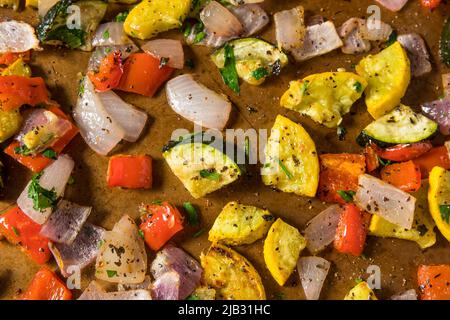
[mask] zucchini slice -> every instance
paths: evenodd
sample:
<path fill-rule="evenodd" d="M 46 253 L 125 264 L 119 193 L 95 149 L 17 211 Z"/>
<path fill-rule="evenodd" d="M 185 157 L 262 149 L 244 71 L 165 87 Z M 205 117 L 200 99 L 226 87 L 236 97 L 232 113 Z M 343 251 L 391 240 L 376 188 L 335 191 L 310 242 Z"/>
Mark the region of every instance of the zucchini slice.
<path fill-rule="evenodd" d="M 199 198 L 237 180 L 241 174 L 239 166 L 225 154 L 211 145 L 200 142 L 184 142 L 182 141 L 170 147 L 165 147 L 163 155 L 172 171 L 181 181 L 194 198 Z"/>
<path fill-rule="evenodd" d="M 243 38 L 230 41 L 226 44 L 234 49 L 235 64 L 238 76 L 246 82 L 252 85 L 260 85 L 269 75 L 273 74 L 277 75 L 284 66 L 288 64 L 288 59 L 287 55 L 270 43 L 260 39 L 254 38 Z M 220 70 L 225 67 L 225 47 L 222 47 L 215 52 L 211 57 L 212 60 Z"/>
<path fill-rule="evenodd" d="M 362 146 L 364 146 L 370 142 L 374 142 L 383 147 L 395 144 L 401 144 L 418 142 L 429 138 L 437 132 L 438 127 L 437 123 L 420 114 L 415 112 L 409 107 L 404 105 L 400 105 L 392 111 L 384 116 L 376 120 L 370 124 L 361 132 L 357 138 L 357 142 Z"/>

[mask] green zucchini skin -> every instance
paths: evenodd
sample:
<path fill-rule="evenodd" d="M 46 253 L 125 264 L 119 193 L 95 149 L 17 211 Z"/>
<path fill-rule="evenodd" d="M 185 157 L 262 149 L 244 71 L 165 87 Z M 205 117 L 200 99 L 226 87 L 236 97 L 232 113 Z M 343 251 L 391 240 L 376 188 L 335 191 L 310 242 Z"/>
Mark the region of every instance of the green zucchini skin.
<path fill-rule="evenodd" d="M 66 13 L 67 9 L 73 2 L 72 0 L 61 0 L 54 5 L 45 15 L 42 19 L 41 23 L 36 28 L 37 35 L 40 41 L 43 42 L 48 39 L 47 38 L 52 29 L 54 28 L 57 23 L 58 17 Z"/>
<path fill-rule="evenodd" d="M 395 144 L 383 142 L 374 138 L 369 135 L 363 130 L 358 136 L 357 135 L 356 142 L 362 147 L 364 147 L 370 144 L 371 143 L 373 143 L 379 146 L 379 147 L 386 148 L 392 146 L 396 145 Z"/>
<path fill-rule="evenodd" d="M 440 54 L 443 61 L 446 65 L 450 67 L 450 18 L 449 16 L 444 24 L 440 40 Z"/>

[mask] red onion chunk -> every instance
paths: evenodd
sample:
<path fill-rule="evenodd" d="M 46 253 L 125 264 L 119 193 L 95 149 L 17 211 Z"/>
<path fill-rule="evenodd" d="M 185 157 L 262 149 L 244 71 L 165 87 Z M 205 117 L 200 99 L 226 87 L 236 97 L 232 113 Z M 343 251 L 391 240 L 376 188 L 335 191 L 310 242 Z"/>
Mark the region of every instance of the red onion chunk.
<path fill-rule="evenodd" d="M 281 11 L 274 14 L 274 19 L 276 32 L 276 36 L 278 47 L 289 51 L 298 48 L 302 48 L 304 39 L 306 32 L 306 28 L 304 22 L 304 10 L 302 6 L 298 6 L 292 9 Z"/>
<path fill-rule="evenodd" d="M 134 43 L 126 34 L 123 28 L 123 22 L 110 22 L 104 23 L 99 25 L 92 41 L 92 46 L 108 46 L 133 45 Z"/>
<path fill-rule="evenodd" d="M 33 50 L 41 49 L 39 46 L 39 41 L 36 36 L 34 28 L 30 25 L 26 23 L 13 20 L 0 22 L 0 53 L 14 52 L 16 53 L 25 52 L 29 50 Z"/>
<path fill-rule="evenodd" d="M 85 77 L 81 85 L 82 87 L 81 94 L 79 95 L 77 103 L 73 111 L 73 116 L 80 131 L 81 135 L 89 146 L 96 152 L 102 155 L 107 155 L 125 136 L 125 132 L 118 122 L 111 118 L 98 94 L 95 91 L 93 85 L 88 77 Z"/>
<path fill-rule="evenodd" d="M 130 142 L 133 142 L 137 141 L 143 130 L 149 116 L 142 110 L 140 110 L 132 105 L 127 103 L 120 98 L 117 94 L 110 90 L 105 92 L 97 93 L 106 111 L 111 117 L 124 131 L 124 135 L 123 139 Z"/>
<path fill-rule="evenodd" d="M 417 300 L 417 294 L 415 290 L 416 289 L 411 289 L 402 293 L 395 295 L 391 297 L 391 300 Z"/>
<path fill-rule="evenodd" d="M 423 104 L 421 107 L 423 113 L 431 119 L 437 122 L 439 125 L 440 132 L 444 135 L 450 135 L 450 97 L 446 97 L 446 98 Z"/>
<path fill-rule="evenodd" d="M 367 174 L 359 175 L 358 182 L 358 188 L 355 197 L 355 202 L 361 209 L 373 214 L 377 215 L 394 224 L 402 227 L 406 229 L 411 229 L 414 217 L 416 198 L 405 192 L 379 179 Z"/>
<path fill-rule="evenodd" d="M 335 237 L 336 231 L 342 210 L 339 205 L 332 205 L 317 215 L 307 223 L 307 226 L 304 232 L 305 237 L 307 241 L 307 247 L 310 252 L 314 254 L 322 250 L 331 243 L 332 243 Z"/>
<path fill-rule="evenodd" d="M 16 138 L 22 145 L 27 145 L 27 137 L 32 136 L 33 140 L 36 140 L 36 136 L 35 132 L 37 128 L 39 132 L 39 142 L 35 147 L 28 146 L 32 154 L 36 154 L 52 146 L 55 142 L 72 128 L 71 122 L 66 119 L 59 117 L 51 111 L 41 108 L 37 109 L 33 109 L 26 117 L 24 125 L 22 127 L 21 131 Z"/>
<path fill-rule="evenodd" d="M 319 299 L 323 284 L 327 276 L 328 272 L 330 268 L 330 262 L 320 257 L 311 256 L 309 257 L 304 257 L 300 258 L 297 264 L 297 267 L 301 283 L 307 300 L 317 300 Z"/>
<path fill-rule="evenodd" d="M 168 59 L 167 66 L 178 69 L 183 69 L 184 65 L 184 53 L 182 44 L 179 40 L 165 39 L 157 39 L 146 42 L 142 47 L 141 45 L 141 49 L 146 52 L 159 59 L 166 58 Z"/>
<path fill-rule="evenodd" d="M 432 66 L 430 60 L 430 56 L 427 49 L 425 42 L 421 36 L 415 33 L 410 33 L 412 34 L 400 35 L 397 39 L 407 52 L 411 65 L 411 73 L 414 77 L 418 77 L 423 75 L 432 71 Z"/>
<path fill-rule="evenodd" d="M 238 18 L 225 7 L 216 1 L 212 1 L 200 12 L 200 18 L 204 25 L 207 30 L 217 36 L 229 37 L 236 36 L 240 36 L 244 32 L 244 28 Z"/>
<path fill-rule="evenodd" d="M 228 121 L 231 110 L 231 104 L 227 98 L 207 88 L 194 80 L 193 76 L 189 74 L 185 74 L 172 79 L 167 84 L 166 93 L 169 104 L 176 113 L 193 122 L 204 127 L 223 130 Z"/>
<path fill-rule="evenodd" d="M 394 12 L 400 11 L 406 4 L 409 1 L 407 0 L 375 0 L 387 9 Z"/>
<path fill-rule="evenodd" d="M 62 199 L 58 204 L 56 209 L 50 217 L 42 227 L 40 233 L 42 235 L 55 242 L 59 243 L 70 244 L 74 241 L 88 217 L 92 208 L 78 205 Z"/>
<path fill-rule="evenodd" d="M 174 271 L 166 272 L 156 279 L 153 284 L 151 290 L 153 300 L 180 300 L 185 299 L 180 297 L 180 286 L 181 288 L 180 274 Z"/>
<path fill-rule="evenodd" d="M 447 73 L 442 75 L 442 80 L 444 95 L 446 97 L 450 97 L 450 73 Z"/>
<path fill-rule="evenodd" d="M 39 180 L 39 185 L 46 190 L 53 190 L 56 194 L 57 197 L 61 197 L 63 194 L 67 183 L 74 167 L 74 162 L 70 156 L 66 155 L 62 155 L 44 170 Z M 18 198 L 17 203 L 21 210 L 34 221 L 39 224 L 44 224 L 53 212 L 52 208 L 48 208 L 37 210 L 33 208 L 33 200 L 28 195 L 28 190 L 31 183 L 30 181 Z"/>
<path fill-rule="evenodd" d="M 68 277 L 70 274 L 68 268 L 72 266 L 78 267 L 81 270 L 95 261 L 97 255 L 99 250 L 99 245 L 103 238 L 105 230 L 102 228 L 86 222 L 75 239 L 71 244 L 55 243 L 49 244 L 49 247 L 60 269 L 63 276 Z"/>
<path fill-rule="evenodd" d="M 148 290 L 139 289 L 135 290 L 124 291 L 110 292 L 106 292 L 104 288 L 96 281 L 92 281 L 88 286 L 83 292 L 77 300 L 152 300 L 150 293 Z"/>
<path fill-rule="evenodd" d="M 151 266 L 151 273 L 156 280 L 154 284 L 153 291 L 156 297 L 166 295 L 166 293 L 162 294 L 161 288 L 165 293 L 166 290 L 173 292 L 166 288 L 172 288 L 177 287 L 177 294 L 172 295 L 179 297 L 176 299 L 184 299 L 199 285 L 201 276 L 203 271 L 199 263 L 183 250 L 170 244 L 159 251 Z M 178 275 L 178 280 L 177 277 L 171 273 L 173 272 Z M 170 272 L 170 276 L 166 274 Z"/>
<path fill-rule="evenodd" d="M 293 50 L 292 54 L 297 61 L 301 62 L 312 58 L 318 56 L 325 54 L 343 46 L 343 43 L 340 38 L 333 23 L 330 20 L 321 24 L 317 24 L 307 27 L 303 46 L 301 48 Z"/>

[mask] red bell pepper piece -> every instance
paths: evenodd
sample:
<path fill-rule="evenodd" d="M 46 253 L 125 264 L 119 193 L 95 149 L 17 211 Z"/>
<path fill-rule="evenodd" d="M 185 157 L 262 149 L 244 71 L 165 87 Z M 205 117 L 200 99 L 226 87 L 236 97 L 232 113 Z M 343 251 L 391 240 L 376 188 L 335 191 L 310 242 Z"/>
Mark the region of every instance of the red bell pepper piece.
<path fill-rule="evenodd" d="M 118 86 L 123 73 L 123 68 L 121 55 L 120 51 L 116 51 L 110 53 L 104 57 L 100 64 L 98 71 L 89 71 L 87 74 L 94 86 L 97 91 L 101 92 L 105 91 L 110 90 Z"/>
<path fill-rule="evenodd" d="M 72 295 L 71 291 L 67 288 L 63 281 L 61 281 L 55 273 L 47 268 L 43 267 L 36 273 L 29 286 L 22 296 L 21 295 L 21 300 L 72 300 Z"/>
<path fill-rule="evenodd" d="M 12 76 L 0 76 L 0 105 L 2 109 L 6 111 L 18 108 L 26 104 L 31 106 L 35 106 L 42 103 L 47 103 L 50 101 L 48 92 L 43 79 L 40 77 L 29 78 L 29 77 L 10 75 Z"/>
<path fill-rule="evenodd" d="M 8 66 L 15 62 L 17 59 L 22 58 L 22 60 L 26 62 L 30 61 L 31 57 L 31 51 L 25 51 L 27 52 L 16 53 L 12 52 L 8 52 L 1 55 L 0 56 L 0 65 L 8 65 Z"/>
<path fill-rule="evenodd" d="M 384 159 L 393 161 L 398 162 L 403 162 L 415 159 L 426 153 L 433 148 L 432 144 L 428 141 L 423 141 L 425 142 L 421 142 L 409 144 L 400 144 L 389 148 L 383 149 L 373 144 L 371 145 L 374 149 L 378 156 Z"/>
<path fill-rule="evenodd" d="M 447 170 L 450 170 L 450 160 L 447 148 L 443 146 L 433 148 L 429 151 L 421 156 L 413 160 L 420 168 L 422 179 L 428 178 L 430 172 L 435 166 L 439 166 Z"/>
<path fill-rule="evenodd" d="M 133 53 L 125 61 L 123 69 L 123 74 L 121 78 L 120 83 L 117 89 L 128 92 L 131 92 L 150 97 L 154 95 L 158 89 L 170 76 L 175 69 L 167 66 L 160 67 L 160 60 L 147 53 Z"/>
<path fill-rule="evenodd" d="M 432 10 L 436 8 L 440 5 L 441 1 L 442 0 L 421 0 L 420 2 L 423 7 Z"/>
<path fill-rule="evenodd" d="M 351 203 L 348 203 L 344 205 L 338 225 L 334 242 L 335 249 L 342 253 L 348 253 L 356 256 L 360 256 L 364 249 L 367 232 L 367 227 L 370 220 L 370 214 L 363 212 L 355 205 Z"/>
<path fill-rule="evenodd" d="M 20 143 L 18 141 L 14 141 L 3 151 L 7 154 L 23 165 L 28 168 L 32 171 L 37 173 L 41 171 L 53 162 L 54 160 L 46 157 L 41 154 L 35 155 L 36 156 L 17 154 L 15 151 L 16 147 L 20 146 Z M 58 154 L 60 154 L 73 138 L 77 135 L 79 131 L 77 127 L 73 123 L 71 129 L 55 142 L 51 148 L 53 150 Z M 52 105 L 47 109 L 56 115 L 60 117 L 69 120 L 68 116 L 56 105 Z"/>
<path fill-rule="evenodd" d="M 338 191 L 356 191 L 358 187 L 358 175 L 365 173 L 365 158 L 363 155 L 353 154 L 324 154 L 319 156 L 320 162 L 320 171 L 318 191 L 318 198 L 323 201 L 345 204 L 345 200 L 339 195 Z"/>
<path fill-rule="evenodd" d="M 134 189 L 144 188 L 145 189 L 151 188 L 152 184 L 152 160 L 150 156 L 146 155 L 138 155 L 134 156 L 130 155 L 117 155 L 111 157 L 109 161 L 107 177 L 107 182 L 109 187 L 120 187 Z"/>
<path fill-rule="evenodd" d="M 142 222 L 139 227 L 143 232 L 145 241 L 150 248 L 155 251 L 159 250 L 166 243 L 179 231 L 183 230 L 183 219 L 178 209 L 167 202 L 163 202 L 160 204 L 155 204 L 145 205 L 140 208 L 145 213 L 141 218 Z"/>
<path fill-rule="evenodd" d="M 367 172 L 371 172 L 377 169 L 379 166 L 380 165 L 378 156 L 374 149 L 371 145 L 367 145 L 369 146 L 366 146 L 363 152 L 366 162 L 366 166 Z"/>
<path fill-rule="evenodd" d="M 0 232 L 11 244 L 20 244 L 22 247 L 37 264 L 44 264 L 51 258 L 51 253 L 48 247 L 49 240 L 46 238 L 40 235 L 41 226 L 32 220 L 17 206 L 0 215 Z"/>
<path fill-rule="evenodd" d="M 419 288 L 421 295 L 421 300 L 450 300 L 450 265 L 420 265 L 418 269 L 418 282 Z"/>
<path fill-rule="evenodd" d="M 398 188 L 404 191 L 409 192 L 414 192 L 420 189 L 421 183 L 421 176 L 420 167 L 412 161 L 403 162 L 392 164 L 385 167 L 381 170 L 381 179 Z"/>

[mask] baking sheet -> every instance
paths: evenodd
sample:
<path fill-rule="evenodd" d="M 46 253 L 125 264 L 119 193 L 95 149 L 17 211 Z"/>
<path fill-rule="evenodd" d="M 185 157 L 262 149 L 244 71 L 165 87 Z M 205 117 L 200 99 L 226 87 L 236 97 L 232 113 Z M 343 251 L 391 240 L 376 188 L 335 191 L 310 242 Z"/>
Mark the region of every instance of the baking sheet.
<path fill-rule="evenodd" d="M 113 153 L 139 154 L 144 153 L 151 155 L 154 161 L 154 187 L 150 190 L 107 189 L 105 177 L 109 158 L 98 155 L 88 148 L 79 135 L 66 150 L 77 161 L 74 175 L 76 183 L 67 188 L 65 199 L 95 208 L 88 220 L 109 229 L 124 213 L 138 219 L 138 205 L 157 199 L 168 200 L 179 207 L 187 200 L 199 207 L 204 233 L 195 239 L 192 235 L 197 229 L 188 228 L 175 238 L 176 242 L 196 258 L 208 247 L 207 233 L 221 209 L 229 201 L 236 200 L 246 204 L 265 208 L 301 230 L 309 220 L 328 205 L 316 200 L 276 191 L 262 184 L 257 166 L 250 166 L 248 174 L 235 183 L 201 199 L 195 201 L 172 173 L 162 158 L 161 149 L 175 129 L 184 128 L 192 130 L 193 124 L 175 114 L 167 104 L 164 89 L 153 98 L 147 98 L 133 94 L 118 92 L 124 100 L 145 110 L 151 117 L 143 135 L 137 143 L 122 143 Z M 226 93 L 234 104 L 233 116 L 229 128 L 250 128 L 270 130 L 277 115 L 282 114 L 303 125 L 315 142 L 319 153 L 361 152 L 354 140 L 360 130 L 371 121 L 362 99 L 353 106 L 351 115 L 345 116 L 343 124 L 348 131 L 345 141 L 338 141 L 335 131 L 316 124 L 309 119 L 279 106 L 279 98 L 287 88 L 289 81 L 315 73 L 335 70 L 341 67 L 351 70 L 351 65 L 358 62 L 362 56 L 343 55 L 339 50 L 300 64 L 290 63 L 278 77 L 269 79 L 259 88 L 242 83 L 240 96 L 236 96 L 223 84 L 218 71 L 208 57 L 211 49 L 185 46 L 186 55 L 195 60 L 195 69 L 182 71 L 197 74 L 200 81 L 213 90 Z M 387 298 L 396 293 L 416 287 L 416 273 L 418 265 L 424 263 L 450 263 L 450 245 L 438 232 L 438 241 L 434 247 L 422 252 L 416 243 L 400 240 L 369 237 L 365 251 L 365 259 L 337 253 L 329 248 L 320 255 L 333 263 L 321 295 L 322 299 L 342 299 L 358 277 L 367 278 L 366 269 L 369 264 L 379 265 L 382 273 L 382 290 L 375 291 L 379 298 Z M 440 74 L 450 71 L 438 60 L 438 40 L 445 17 L 449 16 L 450 5 L 443 5 L 433 12 L 422 9 L 418 1 L 413 0 L 398 14 L 382 9 L 382 20 L 392 25 L 400 33 L 417 32 L 425 38 L 434 60 L 432 73 L 418 79 L 413 79 L 403 102 L 407 105 L 416 106 L 423 102 L 433 100 L 441 94 Z M 54 99 L 60 103 L 63 109 L 69 112 L 76 102 L 77 84 L 81 72 L 85 71 L 90 53 L 47 47 L 43 52 L 34 52 L 31 64 L 34 75 L 44 77 Z M 261 4 L 270 14 L 302 4 L 308 15 L 322 15 L 340 25 L 350 17 L 367 17 L 366 8 L 376 2 L 364 0 L 317 0 L 311 1 L 267 0 Z M 39 267 L 15 246 L 0 240 L 0 299 L 10 299 L 26 287 Z M 279 298 L 281 292 L 284 299 L 305 299 L 296 272 L 283 288 L 273 280 L 265 266 L 263 258 L 263 239 L 253 244 L 235 248 L 252 262 L 262 277 L 268 299 Z M 30 172 L 20 165 L 2 154 L 8 173 L 6 187 L 0 209 L 5 208 L 16 200 L 30 178 Z M 0 8 L 0 19 L 14 18 L 37 25 L 37 12 L 31 8 L 19 13 Z M 260 36 L 274 43 L 274 26 L 272 22 Z M 82 288 L 93 278 L 93 266 L 83 271 Z M 180 37 L 179 32 L 170 32 L 160 37 Z M 249 112 L 249 107 L 255 108 L 257 112 Z"/>

